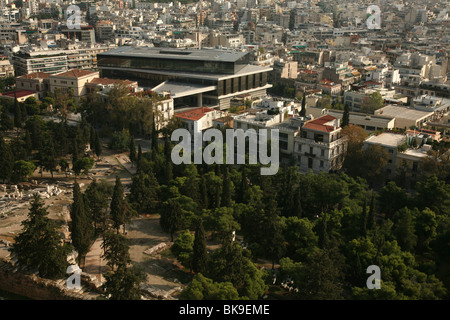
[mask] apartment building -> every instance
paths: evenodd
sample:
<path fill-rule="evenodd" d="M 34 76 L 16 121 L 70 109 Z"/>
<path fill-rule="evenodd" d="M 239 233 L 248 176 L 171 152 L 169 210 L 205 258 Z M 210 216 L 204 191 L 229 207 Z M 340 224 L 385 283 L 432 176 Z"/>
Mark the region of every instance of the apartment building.
<path fill-rule="evenodd" d="M 14 76 L 14 68 L 9 59 L 5 56 L 0 56 L 0 78 L 4 78 Z"/>
<path fill-rule="evenodd" d="M 307 172 L 311 170 L 315 173 L 332 171 L 340 169 L 344 160 L 344 156 L 347 144 L 346 139 L 341 136 L 340 119 L 325 114 L 324 116 L 305 122 L 300 131 L 299 135 L 295 137 L 293 154 L 300 171 Z"/>
<path fill-rule="evenodd" d="M 85 85 L 90 82 L 94 79 L 99 77 L 99 72 L 92 71 L 86 70 L 73 69 L 68 71 L 56 74 L 49 75 L 50 92 L 53 93 L 57 90 L 61 90 L 65 92 L 71 90 L 75 99 L 79 99 L 87 94 L 87 89 Z"/>

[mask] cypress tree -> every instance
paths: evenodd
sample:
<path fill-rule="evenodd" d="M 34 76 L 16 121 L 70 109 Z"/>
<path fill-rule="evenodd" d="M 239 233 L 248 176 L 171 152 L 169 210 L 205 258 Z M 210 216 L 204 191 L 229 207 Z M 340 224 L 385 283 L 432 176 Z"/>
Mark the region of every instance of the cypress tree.
<path fill-rule="evenodd" d="M 17 99 L 15 99 L 14 108 L 14 126 L 17 128 L 21 128 L 22 126 L 23 119 L 22 118 L 22 113 L 19 105 Z"/>
<path fill-rule="evenodd" d="M 10 145 L 6 143 L 3 137 L 4 136 L 0 134 L 0 178 L 4 181 L 2 182 L 9 181 L 10 181 L 11 177 L 13 173 L 14 163 L 14 156 L 11 150 Z"/>
<path fill-rule="evenodd" d="M 367 233 L 367 201 L 365 197 L 364 199 L 363 210 L 361 216 L 360 231 L 360 235 L 364 237 Z"/>
<path fill-rule="evenodd" d="M 200 189 L 201 197 L 202 206 L 204 209 L 208 208 L 209 202 L 208 197 L 208 193 L 206 183 L 206 179 L 202 174 L 201 181 L 201 191 Z"/>
<path fill-rule="evenodd" d="M 71 233 L 72 243 L 78 253 L 78 263 L 84 266 L 85 262 L 85 257 L 89 250 L 93 240 L 94 234 L 94 228 L 91 220 L 86 211 L 83 195 L 77 182 L 75 182 L 73 192 L 73 201 L 71 211 L 70 213 L 72 221 L 71 228 Z"/>
<path fill-rule="evenodd" d="M 345 104 L 344 109 L 344 111 L 342 119 L 341 127 L 343 128 L 349 125 L 349 108 L 348 104 Z"/>
<path fill-rule="evenodd" d="M 193 271 L 197 273 L 205 273 L 206 269 L 207 261 L 207 255 L 206 244 L 205 233 L 202 220 L 200 220 L 195 232 L 195 237 L 193 247 Z"/>
<path fill-rule="evenodd" d="M 306 115 L 306 94 L 304 91 L 303 95 L 301 107 L 302 107 L 300 112 L 300 116 L 303 117 L 307 116 Z"/>
<path fill-rule="evenodd" d="M 97 132 L 94 129 L 94 151 L 97 157 L 99 158 L 102 153 L 102 148 L 100 140 Z"/>
<path fill-rule="evenodd" d="M 137 159 L 136 150 L 134 138 L 133 136 L 130 137 L 129 150 L 129 157 L 133 167 Z"/>
<path fill-rule="evenodd" d="M 171 199 L 164 203 L 162 213 L 161 212 L 160 224 L 164 231 L 168 232 L 171 237 L 171 242 L 175 241 L 174 240 L 174 233 L 180 229 L 183 217 L 182 209 L 178 201 Z"/>
<path fill-rule="evenodd" d="M 374 228 L 375 224 L 375 207 L 374 194 L 372 189 L 371 201 L 370 203 L 370 207 L 367 220 L 367 230 L 371 230 Z"/>
<path fill-rule="evenodd" d="M 228 167 L 225 164 L 224 171 L 222 193 L 222 199 L 221 206 L 229 207 L 231 204 L 231 181 L 229 175 Z"/>
<path fill-rule="evenodd" d="M 116 175 L 116 179 L 110 206 L 110 212 L 111 218 L 113 222 L 113 227 L 119 234 L 120 226 L 125 223 L 124 208 L 124 190 L 120 178 Z"/>
<path fill-rule="evenodd" d="M 137 171 L 139 171 L 141 169 L 142 165 L 142 151 L 141 144 L 138 145 L 137 162 Z"/>

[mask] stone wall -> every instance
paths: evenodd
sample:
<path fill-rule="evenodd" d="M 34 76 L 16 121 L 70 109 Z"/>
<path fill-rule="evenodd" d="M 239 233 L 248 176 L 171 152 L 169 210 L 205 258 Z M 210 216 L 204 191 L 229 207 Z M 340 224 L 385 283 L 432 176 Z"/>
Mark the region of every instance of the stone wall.
<path fill-rule="evenodd" d="M 82 276 L 82 289 L 77 291 L 69 289 L 66 286 L 65 280 L 57 280 L 55 281 L 41 278 L 33 274 L 25 273 L 20 271 L 9 262 L 0 260 L 0 289 L 9 292 L 30 298 L 36 300 L 86 300 L 97 299 L 102 296 L 98 292 L 88 290 L 89 283 L 84 282 Z"/>

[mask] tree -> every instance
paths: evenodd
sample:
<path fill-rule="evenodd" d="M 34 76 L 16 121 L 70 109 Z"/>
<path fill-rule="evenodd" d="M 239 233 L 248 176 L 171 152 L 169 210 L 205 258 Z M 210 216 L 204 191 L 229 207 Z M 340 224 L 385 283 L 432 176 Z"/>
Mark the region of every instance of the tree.
<path fill-rule="evenodd" d="M 14 166 L 15 165 L 14 160 L 14 156 L 11 151 L 10 145 L 6 143 L 3 137 L 4 136 L 0 134 L 0 178 L 4 181 L 2 182 L 8 181 L 10 180 L 13 174 Z"/>
<path fill-rule="evenodd" d="M 22 222 L 23 229 L 20 234 L 16 236 L 14 245 L 10 250 L 17 258 L 18 265 L 38 270 L 41 277 L 45 277 L 53 279 L 59 278 L 64 276 L 68 267 L 67 256 L 70 251 L 70 246 L 66 244 L 62 245 L 62 238 L 57 229 L 56 223 L 48 218 L 48 212 L 43 203 L 39 195 L 35 194 L 33 198 L 27 219 Z"/>
<path fill-rule="evenodd" d="M 232 191 L 232 183 L 229 176 L 229 171 L 227 166 L 225 164 L 224 177 L 223 175 L 222 198 L 221 205 L 227 207 L 231 205 L 232 197 L 231 195 Z"/>
<path fill-rule="evenodd" d="M 305 267 L 302 274 L 302 279 L 299 291 L 303 298 L 307 299 L 322 300 L 331 300 L 342 299 L 343 288 L 342 284 L 343 274 L 342 276 L 343 260 L 343 256 L 336 252 L 334 257 L 331 250 L 325 250 L 316 248 L 309 256 L 305 264 Z"/>
<path fill-rule="evenodd" d="M 16 128 L 20 128 L 22 127 L 23 119 L 22 111 L 21 110 L 18 101 L 17 103 L 17 99 L 15 99 L 14 108 L 14 125 Z"/>
<path fill-rule="evenodd" d="M 98 136 L 97 131 L 94 130 L 94 152 L 97 157 L 98 159 L 102 153 L 102 146 Z"/>
<path fill-rule="evenodd" d="M 104 192 L 100 187 L 95 178 L 92 183 L 88 187 L 85 193 L 86 201 L 94 224 L 94 228 L 96 233 L 100 233 L 106 229 L 107 216 L 108 202 L 107 198 Z"/>
<path fill-rule="evenodd" d="M 417 237 L 415 231 L 415 227 L 414 218 L 416 213 L 406 207 L 404 207 L 395 213 L 394 218 L 395 224 L 394 222 L 393 232 L 399 244 L 403 251 L 408 251 L 412 252 L 416 246 L 417 242 Z"/>
<path fill-rule="evenodd" d="M 78 263 L 84 267 L 85 261 L 85 257 L 89 250 L 93 240 L 94 234 L 94 229 L 91 218 L 87 214 L 83 195 L 77 182 L 75 182 L 73 190 L 73 202 L 71 208 L 70 214 L 72 222 L 71 223 L 71 233 L 72 243 L 78 253 Z"/>
<path fill-rule="evenodd" d="M 145 213 L 152 212 L 157 206 L 159 189 L 160 187 L 158 182 L 155 176 L 151 170 L 147 175 L 140 170 L 132 179 L 132 183 L 130 189 L 129 199 L 130 203 L 137 212 L 138 213 Z"/>
<path fill-rule="evenodd" d="M 137 158 L 136 149 L 134 139 L 133 137 L 130 138 L 129 151 L 129 157 L 133 167 L 137 160 Z"/>
<path fill-rule="evenodd" d="M 204 229 L 202 220 L 200 220 L 196 229 L 195 234 L 195 239 L 193 245 L 193 257 L 192 268 L 194 272 L 199 273 L 204 273 L 206 269 L 208 256 L 206 248 L 205 230 Z"/>
<path fill-rule="evenodd" d="M 364 97 L 361 102 L 361 112 L 370 113 L 368 114 L 373 114 L 375 110 L 379 109 L 379 108 L 383 107 L 384 103 L 384 101 L 381 95 L 378 91 L 375 91 L 368 96 Z"/>
<path fill-rule="evenodd" d="M 57 164 L 55 148 L 54 142 L 52 137 L 53 136 L 46 132 L 44 136 L 44 140 L 41 148 L 39 151 L 39 163 L 41 167 L 41 172 L 46 171 L 50 171 L 52 177 L 53 179 L 53 172 L 56 171 Z"/>
<path fill-rule="evenodd" d="M 164 231 L 170 233 L 172 243 L 174 238 L 174 233 L 179 230 L 182 226 L 182 210 L 181 206 L 179 202 L 173 199 L 169 199 L 168 201 L 163 203 L 163 207 L 161 213 L 160 224 Z"/>
<path fill-rule="evenodd" d="M 103 237 L 103 241 L 101 247 L 104 251 L 103 258 L 107 259 L 107 264 L 111 269 L 113 271 L 118 269 L 122 267 L 127 267 L 131 260 L 129 252 L 129 247 L 127 238 L 122 234 L 110 231 L 106 231 Z"/>
<path fill-rule="evenodd" d="M 302 117 L 306 117 L 306 94 L 304 91 L 302 99 L 301 110 L 299 115 Z"/>
<path fill-rule="evenodd" d="M 15 181 L 23 181 L 28 179 L 28 177 L 32 176 L 32 175 L 36 169 L 36 165 L 32 162 L 31 161 L 19 160 L 14 163 L 13 172 L 13 177 Z"/>
<path fill-rule="evenodd" d="M 80 159 L 77 159 L 73 164 L 73 170 L 78 176 L 82 171 L 86 176 L 89 172 L 89 171 L 93 166 L 95 162 L 96 161 L 92 158 L 88 157 L 84 157 Z"/>
<path fill-rule="evenodd" d="M 235 300 L 239 299 L 239 295 L 238 291 L 234 288 L 231 282 L 214 282 L 211 279 L 207 278 L 200 273 L 197 273 L 194 277 L 191 283 L 181 292 L 180 299 L 185 300 Z"/>
<path fill-rule="evenodd" d="M 342 119 L 341 127 L 344 128 L 349 125 L 349 115 L 350 109 L 349 111 L 349 106 L 347 103 L 344 108 L 344 111 Z"/>
<path fill-rule="evenodd" d="M 170 248 L 170 251 L 175 255 L 177 259 L 183 266 L 192 270 L 193 256 L 193 251 L 194 237 L 189 230 L 182 230 L 178 235 L 173 244 Z"/>
<path fill-rule="evenodd" d="M 1 113 L 0 124 L 1 131 L 5 131 L 12 130 L 14 127 L 14 122 L 8 114 L 8 113 L 5 107 L 4 109 Z"/>
<path fill-rule="evenodd" d="M 140 288 L 140 284 L 145 280 L 147 276 L 140 268 L 134 266 L 132 267 L 119 267 L 116 271 L 105 274 L 105 282 L 103 286 L 106 294 L 110 300 L 141 300 Z"/>
<path fill-rule="evenodd" d="M 110 205 L 110 213 L 111 219 L 113 223 L 113 227 L 119 234 L 120 226 L 124 225 L 126 221 L 125 210 L 124 190 L 121 182 L 120 177 L 116 176 L 116 179 L 113 193 Z"/>

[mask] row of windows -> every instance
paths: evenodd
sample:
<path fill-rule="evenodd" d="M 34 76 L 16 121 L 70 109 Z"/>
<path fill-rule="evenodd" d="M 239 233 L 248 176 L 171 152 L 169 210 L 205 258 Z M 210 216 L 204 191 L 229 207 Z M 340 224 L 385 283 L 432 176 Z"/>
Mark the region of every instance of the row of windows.
<path fill-rule="evenodd" d="M 267 74 L 266 72 L 260 73 L 223 80 L 219 81 L 217 87 L 217 93 L 219 96 L 238 92 L 252 89 L 264 86 L 267 84 Z"/>

